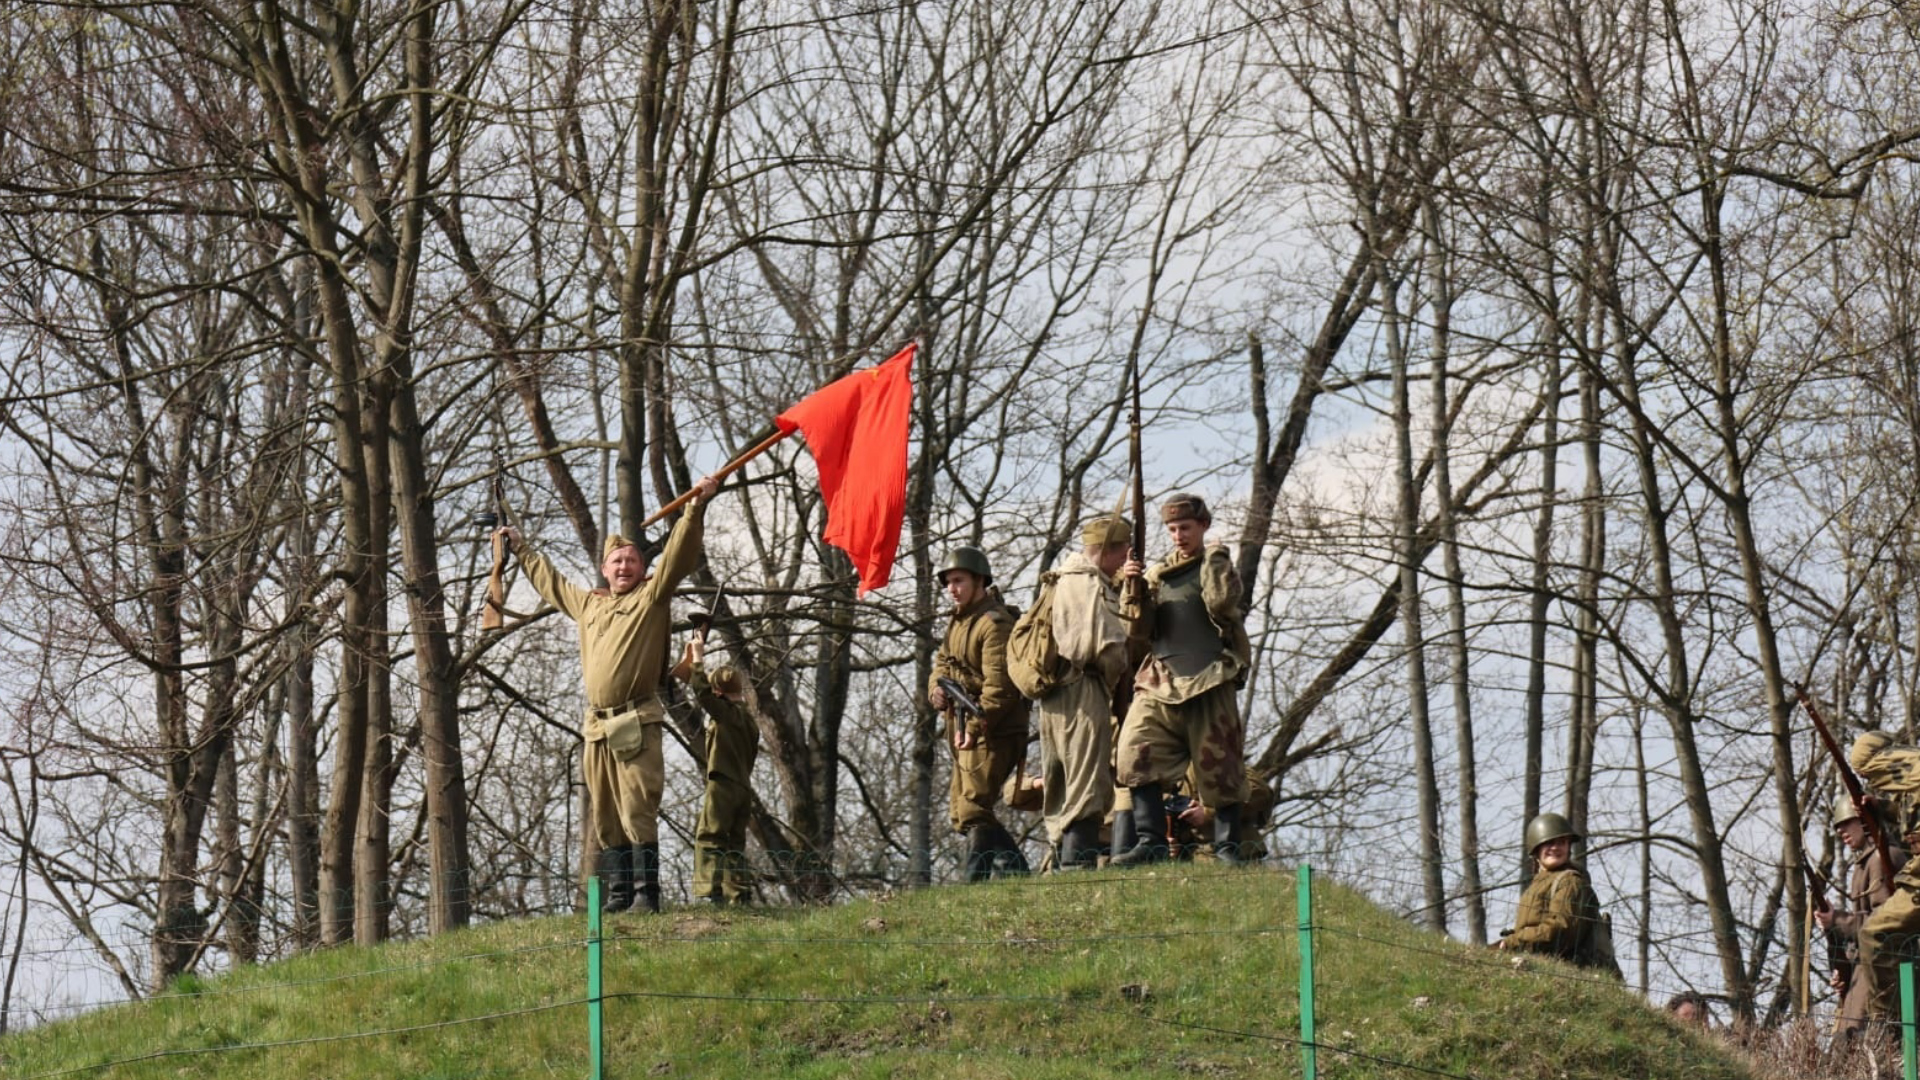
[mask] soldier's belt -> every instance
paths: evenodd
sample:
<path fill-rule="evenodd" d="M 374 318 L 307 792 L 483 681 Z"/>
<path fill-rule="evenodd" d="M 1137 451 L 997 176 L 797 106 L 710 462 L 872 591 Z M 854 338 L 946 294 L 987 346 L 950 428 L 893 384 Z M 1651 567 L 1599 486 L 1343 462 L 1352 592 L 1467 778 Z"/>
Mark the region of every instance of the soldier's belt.
<path fill-rule="evenodd" d="M 603 721 L 643 710 L 658 699 L 651 695 L 631 699 L 618 705 L 606 707 L 590 707 L 587 711 L 590 718 Z"/>

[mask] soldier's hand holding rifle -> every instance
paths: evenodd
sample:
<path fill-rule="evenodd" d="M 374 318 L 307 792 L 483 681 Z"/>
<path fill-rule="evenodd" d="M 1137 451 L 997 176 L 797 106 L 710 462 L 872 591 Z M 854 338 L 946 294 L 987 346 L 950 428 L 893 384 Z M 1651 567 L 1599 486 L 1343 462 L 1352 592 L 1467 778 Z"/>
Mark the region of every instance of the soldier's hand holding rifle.
<path fill-rule="evenodd" d="M 929 703 L 943 712 L 956 711 L 959 715 L 953 740 L 956 750 L 969 750 L 978 745 L 980 738 L 971 732 L 969 720 L 983 717 L 982 711 L 963 686 L 953 679 L 944 677 L 937 680 L 936 687 L 929 695 Z"/>

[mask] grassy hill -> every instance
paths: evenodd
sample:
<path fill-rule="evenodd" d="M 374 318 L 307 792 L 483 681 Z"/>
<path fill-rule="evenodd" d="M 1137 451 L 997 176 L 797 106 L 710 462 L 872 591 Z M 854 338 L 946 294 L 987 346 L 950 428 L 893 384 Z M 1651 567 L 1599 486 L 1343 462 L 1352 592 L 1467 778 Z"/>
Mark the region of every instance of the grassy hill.
<path fill-rule="evenodd" d="M 1101 871 L 974 887 L 948 887 L 825 909 L 710 912 L 693 908 L 610 919 L 604 971 L 608 1077 L 1284 1077 L 1301 1075 L 1298 925 L 1294 874 L 1197 865 L 1126 872 Z M 584 917 L 494 923 L 440 938 L 371 949 L 344 948 L 182 985 L 151 1000 L 29 1030 L 0 1041 L 0 1075 L 247 1078 L 380 1077 L 585 1077 L 588 1063 Z M 1425 934 L 1320 877 L 1315 880 L 1319 1071 L 1328 1078 L 1458 1076 L 1495 1080 L 1748 1076 L 1711 1038 L 1683 1032 L 1625 990 L 1547 960 L 1521 962 Z"/>

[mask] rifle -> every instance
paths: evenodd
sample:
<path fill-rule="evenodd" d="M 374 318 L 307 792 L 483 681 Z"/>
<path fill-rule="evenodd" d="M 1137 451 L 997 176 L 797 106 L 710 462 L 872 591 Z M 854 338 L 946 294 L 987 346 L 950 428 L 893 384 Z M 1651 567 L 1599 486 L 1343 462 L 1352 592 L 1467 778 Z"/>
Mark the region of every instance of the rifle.
<path fill-rule="evenodd" d="M 481 627 L 483 632 L 503 629 L 505 595 L 504 574 L 506 566 L 506 538 L 495 531 L 502 520 L 500 512 L 504 507 L 505 499 L 499 464 L 496 460 L 494 473 L 488 485 L 493 508 L 475 515 L 475 523 L 490 534 L 492 562 L 482 614 Z"/>
<path fill-rule="evenodd" d="M 1832 972 L 1843 982 L 1851 982 L 1854 963 L 1846 954 L 1846 938 L 1829 925 L 1825 930 L 1829 966 Z M 1835 910 L 1827 894 L 1827 880 L 1802 854 L 1800 862 L 1806 879 L 1815 912 L 1833 914 Z"/>
<path fill-rule="evenodd" d="M 1129 357 L 1130 397 L 1129 463 L 1132 476 L 1132 493 L 1133 527 L 1131 540 L 1133 560 L 1145 562 L 1146 532 L 1140 393 L 1140 375 L 1138 358 L 1136 349 Z M 1144 577 L 1128 578 L 1126 599 L 1137 610 L 1144 605 L 1145 587 Z"/>
<path fill-rule="evenodd" d="M 1890 856 L 1888 841 L 1878 814 L 1859 779 L 1853 772 L 1837 742 L 1804 686 L 1795 684 L 1795 693 L 1810 716 L 1821 741 L 1833 759 L 1839 776 L 1846 788 L 1863 826 L 1873 840 L 1875 849 L 1890 874 L 1896 866 Z"/>
<path fill-rule="evenodd" d="M 960 683 L 950 677 L 939 677 L 936 684 L 946 696 L 952 708 L 965 717 L 984 719 L 984 715 L 979 705 Z"/>

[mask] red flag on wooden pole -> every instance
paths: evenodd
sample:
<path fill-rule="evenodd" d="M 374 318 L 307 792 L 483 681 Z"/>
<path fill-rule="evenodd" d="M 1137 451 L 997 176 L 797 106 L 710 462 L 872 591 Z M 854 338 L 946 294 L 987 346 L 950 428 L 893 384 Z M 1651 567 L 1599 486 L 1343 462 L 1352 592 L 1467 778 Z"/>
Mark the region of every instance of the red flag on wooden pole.
<path fill-rule="evenodd" d="M 846 552 L 858 572 L 860 596 L 885 585 L 890 578 L 904 515 L 908 443 L 912 397 L 910 369 L 918 345 L 912 342 L 882 364 L 854 372 L 818 390 L 779 415 L 775 421 L 784 435 L 799 429 L 815 458 L 828 521 L 822 538 Z"/>

